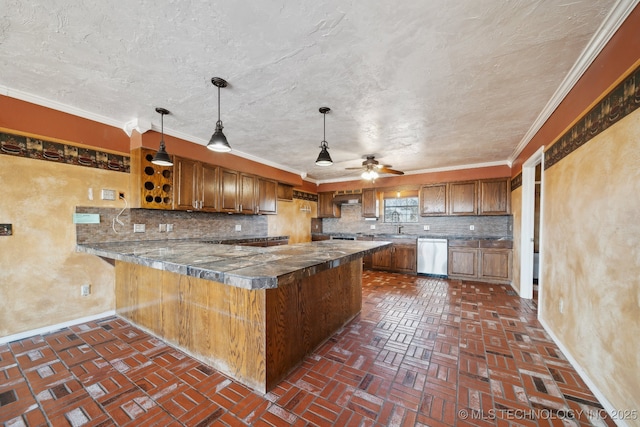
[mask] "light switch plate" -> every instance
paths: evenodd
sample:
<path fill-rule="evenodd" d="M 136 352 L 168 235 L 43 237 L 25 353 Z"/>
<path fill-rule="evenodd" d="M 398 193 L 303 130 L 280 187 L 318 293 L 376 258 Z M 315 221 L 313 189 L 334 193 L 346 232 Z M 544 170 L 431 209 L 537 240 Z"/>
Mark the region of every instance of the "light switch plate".
<path fill-rule="evenodd" d="M 116 200 L 116 192 L 115 190 L 107 189 L 102 189 L 101 192 L 101 196 L 102 200 Z"/>
<path fill-rule="evenodd" d="M 146 231 L 146 229 L 145 224 L 134 224 L 133 229 L 134 233 L 142 233 Z"/>

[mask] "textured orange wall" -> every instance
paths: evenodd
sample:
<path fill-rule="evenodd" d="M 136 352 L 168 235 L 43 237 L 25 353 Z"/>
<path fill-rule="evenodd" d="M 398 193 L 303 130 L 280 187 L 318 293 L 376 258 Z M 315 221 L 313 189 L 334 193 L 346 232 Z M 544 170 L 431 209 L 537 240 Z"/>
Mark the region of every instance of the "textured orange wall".
<path fill-rule="evenodd" d="M 636 110 L 570 154 L 545 172 L 543 193 L 544 203 L 541 248 L 542 256 L 540 317 L 560 340 L 610 403 L 620 411 L 640 408 L 640 334 L 640 225 L 637 218 L 640 207 L 640 141 L 640 110 Z M 629 425 L 640 425 L 640 419 L 628 418 Z"/>
<path fill-rule="evenodd" d="M 0 127 L 62 140 L 78 144 L 101 148 L 121 153 L 129 153 L 129 138 L 122 129 L 106 125 L 72 115 L 5 96 L 0 95 Z"/>

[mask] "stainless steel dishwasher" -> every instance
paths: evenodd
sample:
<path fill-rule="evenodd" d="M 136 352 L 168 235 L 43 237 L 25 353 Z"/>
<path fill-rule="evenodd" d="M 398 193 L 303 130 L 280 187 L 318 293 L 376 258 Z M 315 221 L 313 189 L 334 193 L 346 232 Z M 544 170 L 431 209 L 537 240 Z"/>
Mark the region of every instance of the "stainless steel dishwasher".
<path fill-rule="evenodd" d="M 447 239 L 421 238 L 417 238 L 417 273 L 442 276 L 447 276 L 448 260 L 448 254 Z"/>

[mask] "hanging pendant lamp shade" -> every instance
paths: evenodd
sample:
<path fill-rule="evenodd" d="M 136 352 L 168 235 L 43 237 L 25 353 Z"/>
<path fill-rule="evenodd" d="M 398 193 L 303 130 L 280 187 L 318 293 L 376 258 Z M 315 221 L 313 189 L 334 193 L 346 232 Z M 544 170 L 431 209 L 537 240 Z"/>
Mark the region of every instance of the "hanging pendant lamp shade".
<path fill-rule="evenodd" d="M 163 122 L 163 116 L 171 113 L 166 109 L 159 107 L 155 109 L 157 113 L 161 114 L 161 137 L 159 149 L 152 160 L 152 163 L 161 166 L 172 166 L 173 164 L 170 157 L 166 151 L 164 139 Z"/>
<path fill-rule="evenodd" d="M 321 150 L 315 164 L 319 166 L 329 166 L 333 164 L 332 160 L 328 151 L 328 144 L 326 140 L 326 133 L 325 135 L 326 127 L 326 115 L 331 109 L 327 107 L 322 107 L 318 110 L 323 114 L 323 139 L 320 146 Z"/>
<path fill-rule="evenodd" d="M 208 144 L 207 143 L 207 148 L 213 151 L 220 152 L 230 152 L 231 148 L 228 142 L 226 137 L 222 131 L 223 127 L 222 121 L 220 119 L 220 87 L 227 87 L 227 83 L 224 79 L 217 77 L 213 77 L 211 80 L 212 84 L 218 88 L 218 119 L 216 123 L 216 127 L 214 132 Z"/>

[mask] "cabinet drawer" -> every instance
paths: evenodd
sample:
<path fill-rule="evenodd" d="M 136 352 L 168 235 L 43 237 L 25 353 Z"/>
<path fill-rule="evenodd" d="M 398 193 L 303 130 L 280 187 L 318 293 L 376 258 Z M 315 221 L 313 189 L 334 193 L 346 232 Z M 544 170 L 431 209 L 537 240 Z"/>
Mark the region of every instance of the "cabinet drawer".
<path fill-rule="evenodd" d="M 513 243 L 511 240 L 480 240 L 480 248 L 485 248 L 506 249 L 512 249 Z"/>
<path fill-rule="evenodd" d="M 448 247 L 465 248 L 478 248 L 479 246 L 479 241 L 477 240 L 470 240 L 463 239 L 459 240 L 448 240 Z"/>

